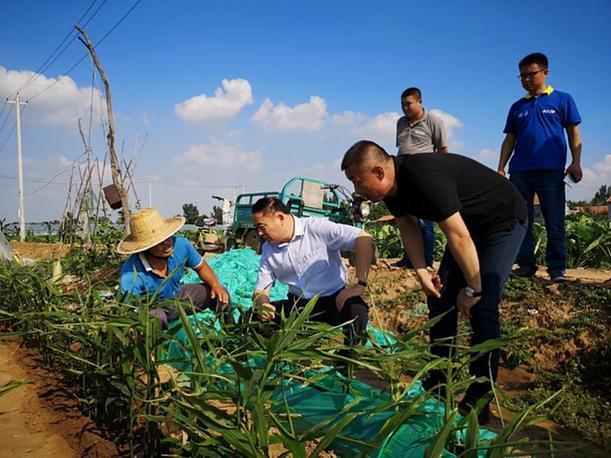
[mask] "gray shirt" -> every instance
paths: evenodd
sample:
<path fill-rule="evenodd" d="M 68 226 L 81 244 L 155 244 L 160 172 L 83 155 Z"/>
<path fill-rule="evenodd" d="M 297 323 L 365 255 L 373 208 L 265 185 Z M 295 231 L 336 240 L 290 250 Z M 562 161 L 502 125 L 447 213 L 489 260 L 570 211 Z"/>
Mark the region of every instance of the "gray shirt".
<path fill-rule="evenodd" d="M 443 121 L 438 117 L 429 113 L 425 110 L 422 118 L 412 124 L 409 121 L 406 116 L 401 117 L 397 122 L 396 145 L 399 149 L 397 154 L 404 154 L 427 153 L 438 151 L 447 146 L 447 141 Z"/>

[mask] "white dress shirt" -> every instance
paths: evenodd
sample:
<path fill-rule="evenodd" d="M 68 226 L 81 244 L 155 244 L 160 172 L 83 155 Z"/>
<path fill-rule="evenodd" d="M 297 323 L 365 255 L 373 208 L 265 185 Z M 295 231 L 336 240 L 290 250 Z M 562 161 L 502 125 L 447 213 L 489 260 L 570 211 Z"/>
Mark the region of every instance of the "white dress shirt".
<path fill-rule="evenodd" d="M 362 230 L 352 226 L 330 222 L 325 219 L 316 217 L 300 218 L 292 216 L 294 221 L 294 233 L 290 242 L 275 245 L 266 242 L 263 244 L 256 289 L 264 290 L 273 286 L 276 280 L 288 285 L 290 292 L 296 295 L 309 299 L 317 295 L 326 296 L 332 295 L 344 287 L 348 276 L 347 269 L 341 259 L 340 251 L 354 251 L 356 238 Z"/>

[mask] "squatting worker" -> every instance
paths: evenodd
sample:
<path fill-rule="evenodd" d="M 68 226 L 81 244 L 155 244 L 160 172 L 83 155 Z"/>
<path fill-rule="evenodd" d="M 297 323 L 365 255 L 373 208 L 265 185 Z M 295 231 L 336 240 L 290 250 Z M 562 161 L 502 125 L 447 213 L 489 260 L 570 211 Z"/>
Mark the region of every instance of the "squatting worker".
<path fill-rule="evenodd" d="M 525 233 L 527 215 L 526 204 L 520 193 L 509 181 L 483 165 L 469 158 L 454 154 L 425 154 L 390 156 L 378 145 L 370 141 L 359 141 L 346 152 L 341 167 L 349 180 L 353 182 L 356 192 L 374 201 L 383 200 L 396 219 L 404 247 L 413 263 L 420 283 L 428 297 L 430 318 L 449 312 L 430 331 L 431 349 L 434 354 L 450 358 L 454 352 L 452 343 L 457 334 L 458 311 L 469 317 L 473 332 L 470 344 L 475 345 L 500 336 L 499 312 L 498 307 L 504 285 Z M 470 366 L 472 376 L 489 378 L 487 382 L 472 383 L 458 407 L 465 414 L 491 389 L 491 381 L 496 380 L 500 353 L 496 350 L 473 361 Z M 423 242 L 414 218 L 422 218 L 437 222 L 447 238 L 447 246 L 441 262 L 438 276 L 433 276 L 426 268 L 423 253 Z M 444 393 L 442 373 L 433 373 L 425 383 L 425 387 Z M 489 420 L 489 408 L 487 404 L 479 416 L 482 425 Z"/>
<path fill-rule="evenodd" d="M 353 345 L 359 343 L 368 323 L 368 307 L 362 296 L 366 290 L 368 274 L 373 252 L 371 236 L 361 229 L 315 217 L 301 218 L 292 215 L 280 200 L 270 197 L 257 200 L 252 209 L 253 222 L 264 241 L 254 298 L 256 303 L 266 309 L 262 314 L 262 319 L 274 319 L 278 324 L 283 312 L 286 317 L 295 309 L 300 310 L 315 296 L 320 295 L 311 315 L 312 320 L 328 323 L 334 326 L 353 321 L 344 327 L 344 333 L 348 344 Z M 355 255 L 356 283 L 350 287 L 346 285 L 348 272 L 340 256 L 340 251 L 353 251 Z M 270 290 L 276 279 L 289 286 L 288 299 L 270 304 Z"/>
<path fill-rule="evenodd" d="M 179 317 L 175 305 L 175 299 L 191 302 L 193 307 L 185 306 L 186 313 L 191 313 L 195 309 L 208 308 L 220 312 L 226 303 L 229 308 L 229 295 L 207 263 L 186 238 L 174 235 L 185 223 L 185 218 L 177 217 L 166 219 L 154 208 L 145 208 L 134 214 L 130 221 L 131 233 L 120 242 L 117 249 L 118 253 L 131 255 L 123 264 L 120 275 L 120 286 L 123 293 L 152 298 L 154 294 L 159 300 L 158 307 L 151 310 L 151 315 L 159 318 L 163 327 Z M 180 285 L 186 267 L 193 269 L 204 283 Z"/>

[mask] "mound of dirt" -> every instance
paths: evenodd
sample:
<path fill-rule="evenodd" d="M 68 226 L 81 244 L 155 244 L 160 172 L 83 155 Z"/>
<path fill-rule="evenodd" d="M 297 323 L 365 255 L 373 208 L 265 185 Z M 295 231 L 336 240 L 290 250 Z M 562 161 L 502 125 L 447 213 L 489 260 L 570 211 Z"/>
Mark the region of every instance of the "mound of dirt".
<path fill-rule="evenodd" d="M 69 244 L 57 243 L 45 243 L 29 242 L 11 241 L 10 244 L 12 248 L 16 250 L 21 257 L 24 258 L 39 260 L 56 259 L 60 259 L 66 257 L 71 247 Z"/>

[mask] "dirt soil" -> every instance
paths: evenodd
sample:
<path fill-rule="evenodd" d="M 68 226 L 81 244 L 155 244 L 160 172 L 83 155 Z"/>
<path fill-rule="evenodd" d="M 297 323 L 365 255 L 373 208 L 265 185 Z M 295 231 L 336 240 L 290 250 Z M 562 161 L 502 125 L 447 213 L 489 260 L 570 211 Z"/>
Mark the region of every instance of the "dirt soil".
<path fill-rule="evenodd" d="M 8 243 L 17 251 L 21 258 L 33 259 L 37 260 L 58 259 L 64 258 L 68 253 L 72 245 L 59 243 L 46 243 L 28 242 L 12 241 Z"/>
<path fill-rule="evenodd" d="M 540 269 L 529 297 L 523 300 L 503 301 L 501 305 L 501 319 L 505 324 L 518 315 L 526 317 L 524 325 L 531 329 L 555 329 L 562 330 L 569 329 L 584 312 L 583 306 L 577 307 L 565 299 L 565 290 L 573 285 L 586 284 L 611 288 L 611 270 L 569 269 L 567 273 L 568 283 L 559 285 L 551 283 L 545 269 Z M 370 322 L 377 327 L 382 327 L 398 334 L 421 326 L 429 319 L 425 296 L 421 293 L 417 279 L 411 270 L 392 268 L 393 260 L 381 260 L 371 271 L 369 281 L 373 305 L 370 309 Z M 559 370 L 560 365 L 568 363 L 578 354 L 593 345 L 595 339 L 601 340 L 601 336 L 589 336 L 585 331 L 566 339 L 560 346 L 555 342 L 548 344 L 543 342 L 527 363 L 511 369 L 501 366 L 497 383 L 508 397 L 515 397 L 540 383 L 538 369 Z M 560 426 L 551 421 L 545 421 L 526 430 L 529 437 L 548 440 L 548 430 L 554 437 L 566 441 L 590 442 L 573 431 Z M 509 410 L 493 406 L 493 416 L 490 427 L 493 431 L 501 428 L 501 417 L 506 422 L 515 415 Z M 606 322 L 605 311 L 600 309 L 598 323 Z M 601 452 L 596 445 L 592 445 L 594 452 Z M 463 323 L 461 329 L 467 328 L 467 323 Z"/>
<path fill-rule="evenodd" d="M 29 382 L 0 398 L 0 413 L 2 424 L 0 435 L 0 456 L 16 458 L 23 457 L 67 458 L 76 457 L 92 457 L 103 458 L 120 456 L 116 445 L 104 438 L 101 432 L 89 418 L 83 416 L 78 409 L 78 403 L 65 392 L 55 378 L 57 375 L 41 368 L 42 364 L 35 353 L 19 347 L 18 340 L 0 340 L 0 385 L 12 380 L 24 380 Z"/>

